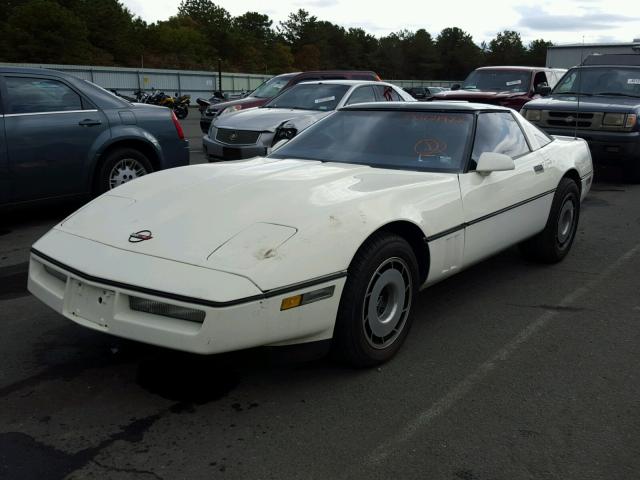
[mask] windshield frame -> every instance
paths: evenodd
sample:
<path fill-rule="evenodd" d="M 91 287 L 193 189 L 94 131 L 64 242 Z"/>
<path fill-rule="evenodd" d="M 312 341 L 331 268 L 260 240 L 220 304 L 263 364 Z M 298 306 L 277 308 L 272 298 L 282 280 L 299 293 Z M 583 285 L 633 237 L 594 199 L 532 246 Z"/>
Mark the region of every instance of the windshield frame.
<path fill-rule="evenodd" d="M 341 83 L 331 83 L 319 81 L 320 82 L 302 82 L 292 86 L 271 99 L 259 108 L 277 108 L 308 111 L 311 112 L 335 112 L 353 88 L 353 86 Z M 306 86 L 314 86 L 318 87 L 323 86 L 338 86 L 346 88 L 339 99 L 336 99 L 336 104 L 334 108 L 326 110 L 318 109 L 306 108 L 298 106 L 286 106 L 274 105 L 274 102 L 280 101 L 283 95 L 291 94 L 295 89 L 299 89 Z"/>
<path fill-rule="evenodd" d="M 438 109 L 391 109 L 382 107 L 368 106 L 365 108 L 342 108 L 334 111 L 299 134 L 282 147 L 283 148 L 294 142 L 296 142 L 313 132 L 317 128 L 322 128 L 321 124 L 327 121 L 335 115 L 339 115 L 343 112 L 396 112 L 426 114 L 467 114 L 472 116 L 472 120 L 469 133 L 461 155 L 461 159 L 459 168 L 444 169 L 440 168 L 430 168 L 426 167 L 414 168 L 404 165 L 397 166 L 386 164 L 353 161 L 347 162 L 300 156 L 283 155 L 278 153 L 280 148 L 266 157 L 280 160 L 289 159 L 296 159 L 350 165 L 361 165 L 384 170 L 399 170 L 413 172 L 431 173 L 452 174 L 460 174 L 467 173 L 470 163 L 473 146 L 475 139 L 478 115 L 486 111 L 494 111 L 492 110 L 460 110 Z"/>
<path fill-rule="evenodd" d="M 500 68 L 485 68 L 481 69 L 476 69 L 469 74 L 460 87 L 460 89 L 469 92 L 486 92 L 509 93 L 527 93 L 531 91 L 531 85 L 533 76 L 532 71 L 513 68 L 514 69 Z M 502 89 L 472 88 L 468 88 L 468 80 L 475 75 L 480 75 L 487 73 L 491 74 L 500 73 L 516 73 L 519 75 L 526 75 L 528 78 L 526 82 L 521 90 L 511 90 L 506 88 Z"/>
<path fill-rule="evenodd" d="M 588 91 L 584 90 L 584 81 L 585 75 L 581 72 L 601 72 L 600 75 L 611 74 L 616 71 L 637 71 L 637 76 L 640 80 L 640 67 L 625 65 L 604 66 L 596 65 L 583 65 L 573 67 L 566 72 L 554 87 L 550 94 L 552 95 L 595 96 L 617 96 L 629 98 L 640 98 L 640 92 L 636 95 L 632 94 L 627 94 L 623 92 L 614 92 L 612 88 L 604 92 L 598 91 Z M 578 84 L 579 88 L 572 87 L 569 91 L 563 92 L 558 91 L 559 87 L 566 81 L 573 72 L 576 72 L 578 78 L 573 82 Z"/>
<path fill-rule="evenodd" d="M 262 83 L 251 92 L 248 96 L 263 99 L 270 99 L 274 98 L 287 89 L 286 87 L 295 74 L 286 74 L 282 75 L 275 76 L 267 80 Z M 275 96 L 261 96 L 255 93 L 262 88 L 268 85 L 271 82 L 276 83 L 279 81 L 285 81 L 283 86 Z"/>

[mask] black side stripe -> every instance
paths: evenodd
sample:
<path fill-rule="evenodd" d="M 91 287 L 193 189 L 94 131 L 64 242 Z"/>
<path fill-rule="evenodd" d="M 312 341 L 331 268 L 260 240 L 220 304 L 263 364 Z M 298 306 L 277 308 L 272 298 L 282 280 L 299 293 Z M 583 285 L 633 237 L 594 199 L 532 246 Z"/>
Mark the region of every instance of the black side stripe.
<path fill-rule="evenodd" d="M 182 302 L 216 308 L 233 306 L 266 299 L 342 278 L 348 275 L 346 271 L 338 272 L 319 277 L 303 282 L 265 291 L 261 294 L 229 301 L 221 302 L 212 301 L 173 293 L 166 292 L 110 280 L 90 275 L 68 266 L 32 248 L 31 253 L 73 275 L 88 281 L 110 286 L 117 288 L 146 294 Z"/>
<path fill-rule="evenodd" d="M 551 194 L 555 193 L 556 189 L 553 189 L 522 201 L 504 208 L 467 222 L 458 225 L 433 235 L 426 238 L 427 242 L 430 242 L 441 238 L 478 223 L 524 205 Z"/>

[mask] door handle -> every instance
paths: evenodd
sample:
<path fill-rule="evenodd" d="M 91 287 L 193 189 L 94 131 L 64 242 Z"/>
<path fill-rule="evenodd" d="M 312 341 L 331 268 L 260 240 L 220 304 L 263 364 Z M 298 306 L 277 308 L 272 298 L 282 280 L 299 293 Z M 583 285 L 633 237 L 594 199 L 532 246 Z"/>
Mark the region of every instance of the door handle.
<path fill-rule="evenodd" d="M 84 119 L 79 122 L 78 125 L 83 126 L 93 126 L 100 125 L 102 122 L 100 120 L 90 119 Z"/>

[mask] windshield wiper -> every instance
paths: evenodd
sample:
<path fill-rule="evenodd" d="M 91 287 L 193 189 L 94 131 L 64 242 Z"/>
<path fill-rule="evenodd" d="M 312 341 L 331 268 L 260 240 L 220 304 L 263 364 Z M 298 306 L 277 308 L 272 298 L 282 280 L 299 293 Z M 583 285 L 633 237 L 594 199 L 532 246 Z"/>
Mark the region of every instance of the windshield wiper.
<path fill-rule="evenodd" d="M 640 96 L 638 95 L 629 94 L 616 92 L 599 92 L 594 94 L 594 95 L 605 96 L 620 96 L 636 98 L 640 98 Z"/>
<path fill-rule="evenodd" d="M 582 92 L 568 91 L 566 92 L 552 92 L 552 96 L 554 94 L 563 94 L 572 95 L 589 96 L 593 96 L 593 94 L 589 93 Z"/>

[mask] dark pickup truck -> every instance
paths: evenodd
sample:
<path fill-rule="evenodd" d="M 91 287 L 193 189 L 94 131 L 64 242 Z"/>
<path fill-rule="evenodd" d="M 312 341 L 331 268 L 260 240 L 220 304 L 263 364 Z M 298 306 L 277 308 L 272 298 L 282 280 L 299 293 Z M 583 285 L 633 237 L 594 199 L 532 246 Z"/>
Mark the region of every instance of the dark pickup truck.
<path fill-rule="evenodd" d="M 631 181 L 640 182 L 640 131 L 638 120 L 640 113 L 640 54 L 611 54 L 607 55 L 590 55 L 581 64 L 569 70 L 547 98 L 532 101 L 525 106 L 522 113 L 531 122 L 553 135 L 576 136 L 585 139 L 588 143 L 595 163 L 609 163 L 623 166 Z"/>

